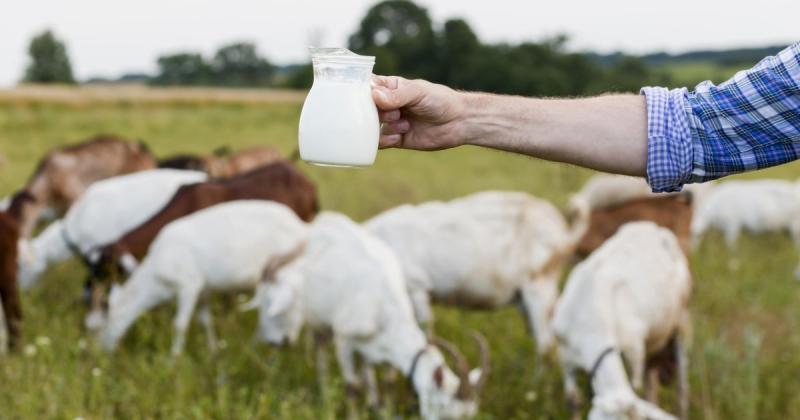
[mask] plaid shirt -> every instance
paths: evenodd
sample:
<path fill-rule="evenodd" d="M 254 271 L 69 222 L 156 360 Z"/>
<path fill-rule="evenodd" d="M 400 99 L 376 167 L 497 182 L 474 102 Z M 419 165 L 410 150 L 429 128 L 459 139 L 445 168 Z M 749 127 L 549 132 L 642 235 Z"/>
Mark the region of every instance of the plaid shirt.
<path fill-rule="evenodd" d="M 733 78 L 717 86 L 707 80 L 690 92 L 685 88 L 670 90 L 658 87 L 644 87 L 641 92 L 646 95 L 648 118 L 648 148 L 647 179 L 654 192 L 679 191 L 684 183 L 704 182 L 734 173 L 760 169 L 792 161 L 800 158 L 800 41 L 774 56 L 767 57 L 750 70 L 738 72 Z"/>

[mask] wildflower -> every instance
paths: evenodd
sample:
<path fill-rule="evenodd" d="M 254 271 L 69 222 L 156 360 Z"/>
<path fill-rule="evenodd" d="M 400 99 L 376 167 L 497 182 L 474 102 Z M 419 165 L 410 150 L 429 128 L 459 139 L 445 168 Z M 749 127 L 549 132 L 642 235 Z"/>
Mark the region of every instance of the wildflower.
<path fill-rule="evenodd" d="M 37 352 L 37 348 L 33 345 L 28 344 L 27 346 L 26 344 L 23 350 L 24 355 L 28 357 L 33 357 Z"/>
<path fill-rule="evenodd" d="M 35 340 L 36 345 L 43 347 L 50 346 L 51 342 L 50 338 L 46 336 L 37 336 Z"/>
<path fill-rule="evenodd" d="M 538 395 L 537 394 L 535 391 L 529 391 L 525 393 L 525 396 L 524 396 L 527 401 L 532 402 L 536 400 Z"/>
<path fill-rule="evenodd" d="M 88 345 L 86 340 L 82 338 L 78 340 L 77 345 L 79 350 L 84 350 L 86 349 Z"/>
<path fill-rule="evenodd" d="M 97 377 L 101 376 L 102 375 L 102 371 L 100 368 L 96 367 L 93 367 L 91 371 L 92 376 Z"/>

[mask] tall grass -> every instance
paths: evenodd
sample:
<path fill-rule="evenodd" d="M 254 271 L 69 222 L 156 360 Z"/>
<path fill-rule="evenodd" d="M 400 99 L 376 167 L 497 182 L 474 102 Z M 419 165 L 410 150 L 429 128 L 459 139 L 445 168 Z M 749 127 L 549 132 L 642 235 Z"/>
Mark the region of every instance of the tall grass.
<path fill-rule="evenodd" d="M 0 418 L 251 418 L 332 419 L 344 416 L 344 391 L 337 373 L 323 386 L 317 383 L 311 347 L 303 344 L 292 350 L 276 349 L 254 343 L 255 313 L 238 313 L 228 299 L 215 300 L 216 326 L 225 345 L 216 356 L 207 352 L 201 328 L 191 327 L 186 354 L 176 361 L 169 358 L 172 306 L 163 307 L 143 317 L 128 334 L 117 354 L 105 355 L 81 329 L 82 308 L 78 300 L 85 270 L 74 260 L 51 269 L 38 287 L 23 296 L 25 351 L 0 359 Z M 783 236 L 743 237 L 736 252 L 727 252 L 718 233 L 708 235 L 692 259 L 695 287 L 692 303 L 694 331 L 690 355 L 691 411 L 693 418 L 726 419 L 797 418 L 800 414 L 800 334 L 796 333 L 800 319 L 800 285 L 791 278 L 798 256 L 789 239 Z M 256 144 L 275 144 L 287 153 L 294 149 L 300 104 L 141 103 L 133 102 L 71 105 L 39 103 L 0 103 L 0 152 L 10 160 L 0 168 L 0 196 L 11 192 L 25 181 L 40 156 L 51 147 L 102 132 L 111 132 L 144 140 L 159 156 L 179 152 L 205 152 L 224 144 L 238 147 Z M 301 166 L 319 185 L 323 208 L 344 212 L 359 220 L 401 203 L 446 199 L 485 189 L 522 190 L 553 201 L 560 207 L 591 173 L 584 170 L 486 150 L 465 148 L 432 154 L 398 151 L 383 151 L 374 167 L 359 170 Z M 565 418 L 559 371 L 549 359 L 537 364 L 532 340 L 525 334 L 524 323 L 514 307 L 491 312 L 471 312 L 441 307 L 437 308 L 437 333 L 455 341 L 473 361 L 478 354 L 466 331 L 470 327 L 484 332 L 490 341 L 494 368 L 482 401 L 481 419 Z M 401 379 L 383 393 L 391 400 L 380 412 L 362 412 L 367 418 L 415 417 L 414 398 Z M 800 172 L 795 164 L 747 176 L 795 178 Z M 664 408 L 675 411 L 674 391 L 663 391 Z"/>

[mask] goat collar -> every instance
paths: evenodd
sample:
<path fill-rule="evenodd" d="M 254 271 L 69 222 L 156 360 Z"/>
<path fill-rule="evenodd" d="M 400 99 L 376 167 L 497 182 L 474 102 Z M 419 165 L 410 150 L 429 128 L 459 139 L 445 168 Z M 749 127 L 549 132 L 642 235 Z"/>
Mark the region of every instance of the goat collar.
<path fill-rule="evenodd" d="M 424 353 L 429 349 L 429 345 L 427 343 L 424 347 L 417 351 L 412 360 L 411 366 L 409 372 L 407 376 L 408 383 L 414 388 L 413 378 L 417 368 L 419 361 Z"/>
<path fill-rule="evenodd" d="M 594 364 L 589 372 L 589 381 L 591 385 L 598 371 L 606 357 L 616 351 L 615 347 L 609 346 L 603 350 L 595 360 Z"/>

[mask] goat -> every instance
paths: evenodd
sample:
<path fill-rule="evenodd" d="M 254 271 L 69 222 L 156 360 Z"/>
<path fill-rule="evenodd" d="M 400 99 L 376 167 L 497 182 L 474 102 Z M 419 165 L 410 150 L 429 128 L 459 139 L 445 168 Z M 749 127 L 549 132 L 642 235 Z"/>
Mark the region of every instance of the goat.
<path fill-rule="evenodd" d="M 600 246 L 622 226 L 627 223 L 637 221 L 650 221 L 669 229 L 677 236 L 683 250 L 688 255 L 690 244 L 690 227 L 693 211 L 692 196 L 688 193 L 648 196 L 632 199 L 601 208 L 592 209 L 589 218 L 588 228 L 576 248 L 576 256 L 584 258 Z"/>
<path fill-rule="evenodd" d="M 0 301 L 2 305 L 4 324 L 2 328 L 6 334 L 8 346 L 12 349 L 20 348 L 22 314 L 17 281 L 17 263 L 18 241 L 20 233 L 20 220 L 19 208 L 12 207 L 8 212 L 0 212 Z M 31 196 L 21 197 L 21 200 L 33 200 Z M 6 350 L 4 342 L 2 350 Z"/>
<path fill-rule="evenodd" d="M 83 259 L 96 247 L 113 241 L 125 232 L 138 225 L 158 211 L 169 199 L 181 185 L 205 181 L 208 175 L 201 172 L 159 169 L 130 174 L 101 181 L 93 184 L 74 204 L 63 218 L 52 223 L 33 240 L 22 238 L 19 243 L 18 261 L 20 286 L 24 290 L 33 286 L 49 265 L 77 256 Z"/>
<path fill-rule="evenodd" d="M 585 206 L 593 209 L 613 206 L 634 199 L 656 196 L 656 194 L 652 193 L 648 185 L 644 179 L 635 177 L 619 175 L 603 174 L 597 174 L 588 179 L 580 191 L 572 195 L 568 204 L 568 208 L 572 210 Z"/>
<path fill-rule="evenodd" d="M 133 143 L 124 139 L 107 135 L 100 135 L 81 143 L 58 148 L 51 151 L 40 160 L 34 173 L 23 188 L 36 199 L 24 207 L 21 222 L 21 237 L 29 238 L 43 211 L 50 209 L 58 216 L 62 216 L 93 182 L 115 176 L 155 168 L 156 161 L 146 146 L 141 143 Z"/>
<path fill-rule="evenodd" d="M 159 161 L 158 166 L 164 168 L 202 170 L 208 173 L 211 178 L 225 178 L 249 171 L 261 166 L 269 164 L 282 159 L 281 153 L 276 148 L 264 146 L 256 146 L 234 152 L 230 152 L 227 148 L 222 148 L 206 156 L 199 156 L 188 154 L 178 155 Z"/>
<path fill-rule="evenodd" d="M 98 248 L 89 258 L 97 272 L 113 266 L 117 271 L 123 271 L 129 274 L 132 268 L 132 262 L 142 258 L 153 240 L 161 229 L 172 221 L 207 207 L 227 201 L 252 199 L 277 201 L 289 206 L 303 220 L 307 222 L 311 220 L 319 209 L 315 185 L 289 162 L 279 161 L 224 180 L 214 180 L 202 183 L 183 185 L 160 211 L 141 224 L 110 243 Z M 127 261 L 128 269 L 119 265 L 119 261 Z"/>
<path fill-rule="evenodd" d="M 215 341 L 210 313 L 207 304 L 207 295 L 212 292 L 251 289 L 255 287 L 266 265 L 278 255 L 283 255 L 305 241 L 307 226 L 288 207 L 275 202 L 251 200 L 229 202 L 210 207 L 170 223 L 159 234 L 151 246 L 147 256 L 124 285 L 111 287 L 107 316 L 98 325 L 97 331 L 103 346 L 109 350 L 115 349 L 120 339 L 136 319 L 150 309 L 170 299 L 177 298 L 177 309 L 174 324 L 175 331 L 172 349 L 173 356 L 179 355 L 184 348 L 185 335 L 196 306 L 199 302 L 199 317 L 208 332 L 209 345 L 213 350 Z"/>
<path fill-rule="evenodd" d="M 521 192 L 482 192 L 448 202 L 431 202 L 418 205 L 404 205 L 387 211 L 365 222 L 367 229 L 386 242 L 399 257 L 418 321 L 423 323 L 431 321 L 430 296 L 441 302 L 476 308 L 496 308 L 516 301 L 520 303 L 532 334 L 536 337 L 539 353 L 545 353 L 552 345 L 552 335 L 547 319 L 557 298 L 561 269 L 571 255 L 575 245 L 585 230 L 588 211 L 581 211 L 573 227 L 569 228 L 558 210 L 549 203 Z"/>
<path fill-rule="evenodd" d="M 790 233 L 796 245 L 800 245 L 800 191 L 798 184 L 782 180 L 754 180 L 750 181 L 729 181 L 721 183 L 712 191 L 697 212 L 691 225 L 692 243 L 697 245 L 702 235 L 710 228 L 717 229 L 723 232 L 726 244 L 730 250 L 734 248 L 742 228 L 755 234 L 785 230 Z"/>
<path fill-rule="evenodd" d="M 555 311 L 552 324 L 558 343 L 558 353 L 564 373 L 565 393 L 572 408 L 577 408 L 580 398 L 575 378 L 575 370 L 581 369 L 589 373 L 591 387 L 595 391 L 589 419 L 622 419 L 633 418 L 668 419 L 673 418 L 653 404 L 640 400 L 633 391 L 643 386 L 647 358 L 672 345 L 678 368 L 681 414 L 685 418 L 687 407 L 686 357 L 682 345 L 688 325 L 688 301 L 691 290 L 691 278 L 687 260 L 673 233 L 651 222 L 634 222 L 624 226 L 598 249 L 572 270 Z M 649 370 L 650 394 L 654 400 L 657 376 L 655 370 Z M 633 390 L 628 381 L 623 363 L 622 354 L 631 365 Z"/>
<path fill-rule="evenodd" d="M 477 409 L 477 394 L 485 382 L 489 367 L 488 350 L 484 339 L 476 335 L 482 354 L 482 367 L 469 371 L 465 358 L 451 345 L 441 340 L 435 340 L 444 351 L 451 353 L 458 363 L 458 375 L 450 371 L 438 347 L 429 344 L 424 333 L 417 324 L 405 287 L 401 268 L 391 249 L 346 216 L 325 212 L 318 216 L 311 226 L 307 243 L 275 264 L 268 266 L 250 307 L 259 307 L 259 334 L 262 339 L 274 344 L 296 341 L 304 323 L 316 331 L 332 331 L 338 362 L 345 381 L 351 389 L 360 387 L 361 382 L 355 366 L 355 356 L 360 355 L 367 364 L 365 373 L 369 379 L 371 364 L 387 363 L 406 374 L 420 400 L 421 416 L 427 419 L 472 417 Z"/>

